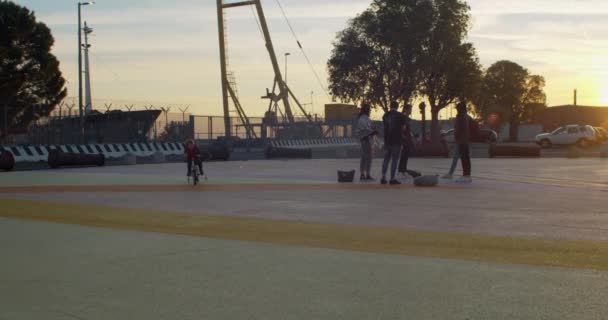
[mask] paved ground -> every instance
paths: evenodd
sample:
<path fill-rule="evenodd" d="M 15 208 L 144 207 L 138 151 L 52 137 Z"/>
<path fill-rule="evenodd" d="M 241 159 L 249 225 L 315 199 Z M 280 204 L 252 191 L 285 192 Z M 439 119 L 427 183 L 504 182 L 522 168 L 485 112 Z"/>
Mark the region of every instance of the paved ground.
<path fill-rule="evenodd" d="M 598 159 L 474 160 L 474 184 L 467 186 L 444 182 L 437 188 L 385 187 L 375 183 L 335 184 L 337 169 L 356 169 L 356 160 L 268 161 L 208 163 L 209 181 L 196 187 L 186 185 L 182 164 L 7 173 L 0 174 L 0 319 L 439 319 L 604 319 L 608 309 L 605 293 L 608 285 L 608 209 L 604 206 L 608 190 L 608 162 Z M 411 167 L 429 174 L 444 173 L 450 161 L 443 159 L 415 159 Z"/>

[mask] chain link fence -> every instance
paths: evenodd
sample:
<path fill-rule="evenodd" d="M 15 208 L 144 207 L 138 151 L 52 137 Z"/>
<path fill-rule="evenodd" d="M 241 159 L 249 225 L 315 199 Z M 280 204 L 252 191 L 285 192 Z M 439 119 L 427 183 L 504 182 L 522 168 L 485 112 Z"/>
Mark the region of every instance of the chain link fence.
<path fill-rule="evenodd" d="M 193 138 L 200 141 L 213 141 L 225 138 L 225 119 L 221 116 L 199 116 L 188 113 L 188 108 L 156 107 L 152 105 L 146 106 L 139 106 L 124 104 L 120 106 L 109 103 L 99 106 L 86 116 L 82 124 L 79 111 L 73 101 L 68 100 L 56 108 L 49 116 L 38 118 L 26 126 L 15 126 L 0 118 L 0 143 L 4 145 L 58 145 L 88 143 L 174 142 L 180 142 Z M 352 137 L 355 133 L 355 122 L 349 121 L 327 123 L 321 118 L 316 118 L 311 122 L 305 118 L 295 118 L 297 124 L 293 126 L 260 117 L 250 117 L 247 123 L 238 117 L 230 117 L 232 141 L 235 147 L 265 145 L 269 140 L 280 139 L 307 139 Z M 181 112 L 170 112 L 175 109 Z M 5 106 L 5 111 L 11 108 Z"/>

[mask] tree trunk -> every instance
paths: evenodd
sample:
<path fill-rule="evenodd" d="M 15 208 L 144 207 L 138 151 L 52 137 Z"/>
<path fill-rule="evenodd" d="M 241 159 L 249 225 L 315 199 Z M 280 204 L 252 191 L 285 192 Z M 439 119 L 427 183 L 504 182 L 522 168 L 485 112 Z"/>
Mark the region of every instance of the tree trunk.
<path fill-rule="evenodd" d="M 431 142 L 435 144 L 440 142 L 440 137 L 439 116 L 439 111 L 441 111 L 437 108 L 432 108 L 431 111 L 432 120 L 431 123 Z"/>
<path fill-rule="evenodd" d="M 425 141 L 426 143 L 426 110 L 425 108 L 421 108 L 421 113 L 422 117 L 421 121 L 421 134 L 423 144 Z"/>
<path fill-rule="evenodd" d="M 518 136 L 519 120 L 518 121 L 517 117 L 511 117 L 510 122 L 510 128 L 509 133 L 510 141 L 515 142 L 519 141 L 518 140 Z"/>

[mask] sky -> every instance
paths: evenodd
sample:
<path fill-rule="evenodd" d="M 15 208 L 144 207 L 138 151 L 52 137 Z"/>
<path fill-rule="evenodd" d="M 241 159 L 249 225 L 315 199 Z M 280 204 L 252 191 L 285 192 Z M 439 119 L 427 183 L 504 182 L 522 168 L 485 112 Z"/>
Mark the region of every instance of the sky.
<path fill-rule="evenodd" d="M 190 105 L 190 112 L 200 115 L 222 115 L 216 0 L 142 0 L 134 1 L 112 0 L 97 0 L 95 5 L 83 7 L 83 17 L 94 30 L 91 52 L 93 98 L 95 107 L 101 109 L 106 104 L 172 106 L 172 112 Z M 486 67 L 499 60 L 511 60 L 546 78 L 548 102 L 550 106 L 573 103 L 573 89 L 578 88 L 578 102 L 582 105 L 608 105 L 608 0 L 468 0 L 472 10 L 472 26 L 468 40 L 476 46 L 482 65 Z M 323 84 L 318 83 L 281 14 L 276 0 L 262 0 L 281 70 L 285 68 L 284 52 L 292 53 L 287 59 L 288 83 L 308 111 L 322 114 L 322 106 L 331 100 L 323 91 L 327 84 L 326 64 L 337 32 L 345 28 L 349 20 L 369 6 L 371 0 L 279 0 Z M 273 71 L 251 7 L 226 10 L 228 52 L 231 70 L 235 75 L 240 100 L 249 116 L 262 116 L 269 103 L 259 98 L 273 85 Z M 37 18 L 50 27 L 56 40 L 53 52 L 60 60 L 70 96 L 77 96 L 77 0 L 15 0 L 36 13 Z"/>

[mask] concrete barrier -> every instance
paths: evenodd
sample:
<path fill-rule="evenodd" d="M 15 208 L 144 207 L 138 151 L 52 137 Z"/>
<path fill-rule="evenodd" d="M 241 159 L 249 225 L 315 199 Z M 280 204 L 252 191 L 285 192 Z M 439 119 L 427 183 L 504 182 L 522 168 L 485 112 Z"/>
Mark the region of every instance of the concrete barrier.
<path fill-rule="evenodd" d="M 130 153 L 128 153 L 124 155 L 119 157 L 114 157 L 106 158 L 106 165 L 119 166 L 137 165 L 137 158 L 134 154 Z"/>
<path fill-rule="evenodd" d="M 139 164 L 156 164 L 165 163 L 166 159 L 165 155 L 161 152 L 157 152 L 152 154 L 144 156 L 136 156 L 136 163 Z"/>
<path fill-rule="evenodd" d="M 608 158 L 608 146 L 601 146 L 600 149 L 600 158 L 604 159 Z"/>
<path fill-rule="evenodd" d="M 449 150 L 447 144 L 424 144 L 416 146 L 413 153 L 413 157 L 445 157 L 445 158 L 449 157 Z"/>
<path fill-rule="evenodd" d="M 266 158 L 271 159 L 283 158 L 284 159 L 312 159 L 312 149 L 304 149 L 296 148 L 298 149 L 286 148 L 281 148 L 269 147 L 266 151 Z"/>
<path fill-rule="evenodd" d="M 581 157 L 581 149 L 580 151 L 577 147 L 571 146 L 573 147 L 569 147 L 566 151 L 566 157 L 570 159 L 576 159 Z"/>
<path fill-rule="evenodd" d="M 489 153 L 491 158 L 500 157 L 540 157 L 541 153 L 540 147 L 532 144 L 525 145 L 505 144 L 494 144 L 490 146 Z"/>

